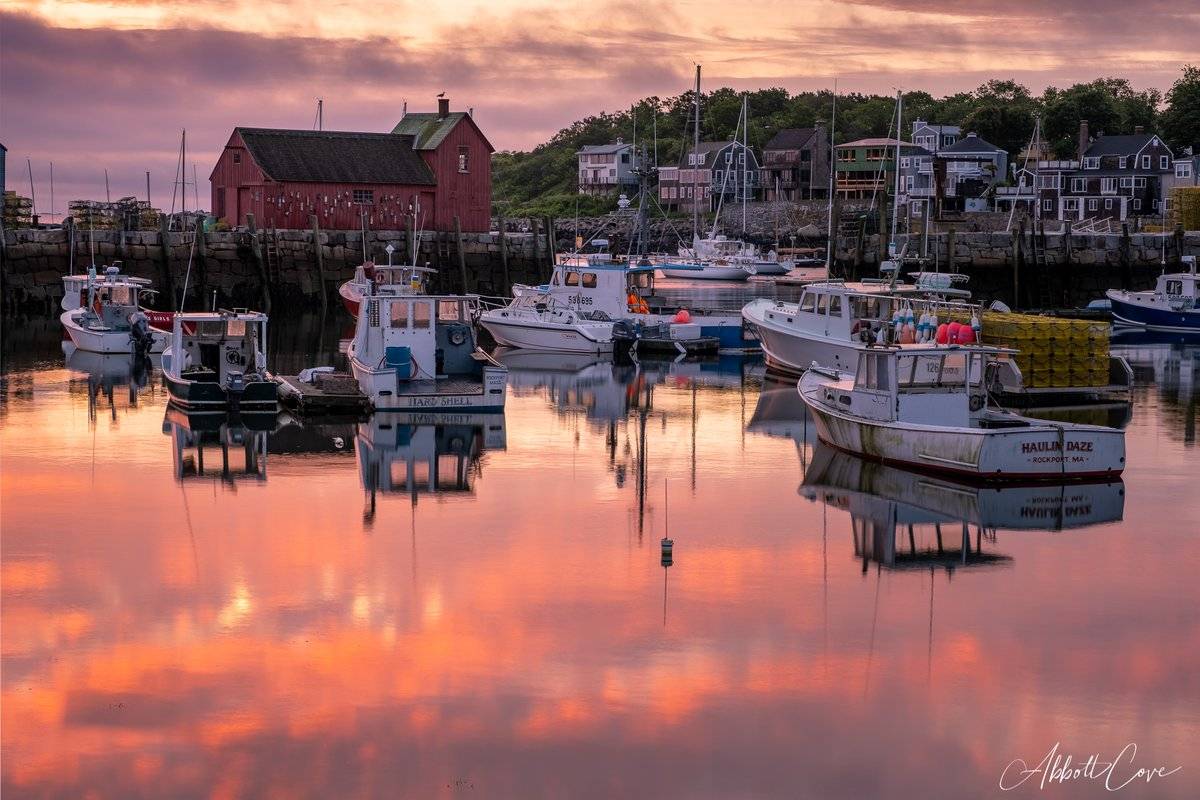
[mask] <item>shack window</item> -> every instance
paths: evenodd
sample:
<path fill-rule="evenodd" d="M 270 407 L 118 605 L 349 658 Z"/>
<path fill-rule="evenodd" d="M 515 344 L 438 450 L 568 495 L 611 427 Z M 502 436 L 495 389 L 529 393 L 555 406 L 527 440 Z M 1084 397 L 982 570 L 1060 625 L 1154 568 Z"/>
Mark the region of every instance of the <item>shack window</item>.
<path fill-rule="evenodd" d="M 374 200 L 374 193 L 373 189 L 354 189 L 352 193 L 353 202 L 357 204 L 373 204 Z"/>
<path fill-rule="evenodd" d="M 469 148 L 466 146 L 458 146 L 458 172 L 465 173 L 469 171 Z"/>
<path fill-rule="evenodd" d="M 815 294 L 806 292 L 803 296 L 800 303 L 800 311 L 812 312 L 815 310 L 816 300 Z"/>
<path fill-rule="evenodd" d="M 412 313 L 414 329 L 427 329 L 430 327 L 432 310 L 430 301 L 414 302 Z"/>
<path fill-rule="evenodd" d="M 239 150 L 234 150 L 232 154 L 232 163 L 237 164 L 241 164 L 241 154 Z"/>
<path fill-rule="evenodd" d="M 593 289 L 597 287 L 597 273 L 585 272 L 583 276 L 582 286 L 585 288 Z"/>
<path fill-rule="evenodd" d="M 407 328 L 408 324 L 409 310 L 409 303 L 405 302 L 393 302 L 390 306 L 390 322 L 392 328 Z"/>
<path fill-rule="evenodd" d="M 438 319 L 445 321 L 459 321 L 461 318 L 461 308 L 459 302 L 455 300 L 440 300 L 438 303 Z"/>
<path fill-rule="evenodd" d="M 580 282 L 580 277 L 578 272 L 567 272 L 565 278 L 566 276 L 565 286 L 579 286 Z"/>

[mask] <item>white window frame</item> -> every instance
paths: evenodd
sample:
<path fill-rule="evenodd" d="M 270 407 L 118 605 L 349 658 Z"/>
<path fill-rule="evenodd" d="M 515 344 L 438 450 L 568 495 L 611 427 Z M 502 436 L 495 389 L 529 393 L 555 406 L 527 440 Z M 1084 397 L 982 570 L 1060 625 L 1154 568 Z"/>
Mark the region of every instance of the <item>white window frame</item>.
<path fill-rule="evenodd" d="M 1113 198 L 1107 197 L 1105 200 L 1105 210 L 1111 210 L 1113 206 Z"/>
<path fill-rule="evenodd" d="M 1132 206 L 1133 210 L 1137 211 L 1141 211 L 1142 202 L 1141 198 L 1133 198 L 1132 202 Z"/>
<path fill-rule="evenodd" d="M 1042 209 L 1045 211 L 1053 211 L 1054 207 L 1054 200 L 1047 198 L 1042 201 Z"/>
<path fill-rule="evenodd" d="M 1134 184 L 1134 177 L 1120 177 L 1120 188 L 1133 188 Z"/>
<path fill-rule="evenodd" d="M 1134 188 L 1146 188 L 1146 177 L 1134 177 Z"/>
<path fill-rule="evenodd" d="M 1100 165 L 1100 157 L 1084 157 L 1082 165 L 1083 169 L 1099 169 Z"/>
<path fill-rule="evenodd" d="M 1094 211 L 1098 210 L 1098 198 L 1088 198 L 1087 209 L 1090 211 Z"/>
<path fill-rule="evenodd" d="M 901 157 L 900 161 L 900 165 L 902 169 L 906 169 L 910 167 L 910 157 Z"/>
<path fill-rule="evenodd" d="M 1192 165 L 1190 161 L 1183 161 L 1175 163 L 1175 178 L 1190 178 L 1192 175 Z"/>
<path fill-rule="evenodd" d="M 1079 198 L 1065 198 L 1063 202 L 1065 211 L 1078 211 L 1079 207 Z"/>
<path fill-rule="evenodd" d="M 1113 177 L 1105 177 L 1101 179 L 1101 193 L 1116 193 L 1118 186 L 1117 178 Z"/>
<path fill-rule="evenodd" d="M 1165 170 L 1169 169 L 1169 157 L 1165 155 L 1160 155 L 1160 169 Z"/>
<path fill-rule="evenodd" d="M 1151 159 L 1150 155 L 1146 154 L 1141 156 L 1141 168 L 1147 170 L 1151 168 Z"/>
<path fill-rule="evenodd" d="M 1119 169 L 1126 169 L 1127 165 L 1128 157 L 1126 156 L 1120 156 L 1119 161 Z"/>
<path fill-rule="evenodd" d="M 1075 192 L 1082 192 L 1086 191 L 1086 178 L 1071 178 L 1071 187 L 1070 191 Z"/>

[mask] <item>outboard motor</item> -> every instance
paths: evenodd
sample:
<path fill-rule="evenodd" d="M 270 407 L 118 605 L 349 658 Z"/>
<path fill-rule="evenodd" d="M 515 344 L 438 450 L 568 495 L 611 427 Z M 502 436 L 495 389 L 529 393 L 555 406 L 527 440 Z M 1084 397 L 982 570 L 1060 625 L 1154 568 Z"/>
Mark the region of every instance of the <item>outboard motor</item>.
<path fill-rule="evenodd" d="M 244 372 L 231 370 L 227 372 L 227 384 L 226 389 L 229 408 L 230 413 L 237 414 L 240 409 L 240 402 L 246 388 L 246 384 Z"/>
<path fill-rule="evenodd" d="M 154 338 L 146 315 L 139 311 L 131 314 L 129 318 L 130 328 L 130 339 L 133 346 L 134 355 L 138 358 L 145 358 L 150 354 L 154 343 Z"/>

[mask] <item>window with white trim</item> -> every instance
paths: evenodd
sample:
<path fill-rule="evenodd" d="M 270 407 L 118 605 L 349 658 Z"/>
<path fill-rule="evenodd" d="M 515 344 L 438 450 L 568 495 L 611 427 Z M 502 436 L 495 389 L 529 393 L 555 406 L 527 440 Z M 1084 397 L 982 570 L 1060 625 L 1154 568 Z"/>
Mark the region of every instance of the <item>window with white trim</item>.
<path fill-rule="evenodd" d="M 1146 183 L 1146 177 L 1135 177 L 1134 182 L 1135 188 L 1145 188 L 1147 184 Z"/>
<path fill-rule="evenodd" d="M 1094 198 L 1090 198 L 1088 201 L 1088 210 L 1093 211 L 1098 210 L 1098 200 Z"/>
<path fill-rule="evenodd" d="M 1077 211 L 1079 207 L 1079 200 L 1076 198 L 1066 198 L 1064 201 L 1064 210 L 1069 211 Z"/>
<path fill-rule="evenodd" d="M 1116 191 L 1117 187 L 1117 179 L 1112 177 L 1101 178 L 1101 189 L 1102 193 L 1112 193 Z"/>
<path fill-rule="evenodd" d="M 1165 155 L 1160 155 L 1160 169 L 1165 170 L 1169 169 L 1169 157 Z"/>
<path fill-rule="evenodd" d="M 1099 169 L 1100 165 L 1100 157 L 1084 157 L 1082 165 L 1083 169 Z"/>
<path fill-rule="evenodd" d="M 900 160 L 900 164 L 901 168 L 906 169 L 910 167 L 910 157 L 902 157 Z"/>
<path fill-rule="evenodd" d="M 357 204 L 373 204 L 374 200 L 374 193 L 373 189 L 354 189 L 352 192 L 352 201 Z"/>
<path fill-rule="evenodd" d="M 1044 199 L 1042 202 L 1042 207 L 1044 211 L 1053 211 L 1054 203 L 1052 199 Z"/>
<path fill-rule="evenodd" d="M 1128 160 L 1127 156 L 1121 156 L 1119 159 L 1119 169 L 1126 169 Z"/>
<path fill-rule="evenodd" d="M 1134 210 L 1141 210 L 1142 204 L 1142 200 L 1139 198 L 1134 198 L 1132 201 L 1132 206 Z"/>
<path fill-rule="evenodd" d="M 1189 161 L 1180 161 L 1175 164 L 1175 178 L 1189 178 L 1192 174 L 1192 163 Z"/>
<path fill-rule="evenodd" d="M 1150 169 L 1151 163 L 1151 157 L 1148 155 L 1143 155 L 1141 158 L 1141 169 Z"/>
<path fill-rule="evenodd" d="M 1071 178 L 1071 192 L 1082 192 L 1086 190 L 1086 179 L 1082 178 Z"/>
<path fill-rule="evenodd" d="M 1113 207 L 1113 202 L 1112 198 L 1105 198 L 1105 210 L 1111 210 Z"/>
<path fill-rule="evenodd" d="M 1134 179 L 1131 177 L 1121 177 L 1120 180 L 1120 188 L 1133 188 L 1134 184 Z"/>

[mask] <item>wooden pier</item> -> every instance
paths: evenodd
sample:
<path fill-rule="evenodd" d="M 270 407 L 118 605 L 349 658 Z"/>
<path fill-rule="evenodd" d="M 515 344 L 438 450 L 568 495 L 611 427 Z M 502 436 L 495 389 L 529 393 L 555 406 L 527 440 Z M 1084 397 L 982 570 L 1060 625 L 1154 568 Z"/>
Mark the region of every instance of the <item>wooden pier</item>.
<path fill-rule="evenodd" d="M 370 413 L 371 408 L 370 401 L 359 389 L 357 382 L 352 375 L 342 372 L 314 372 L 309 380 L 304 380 L 301 375 L 277 376 L 279 400 L 282 404 L 302 415 L 358 415 Z"/>

